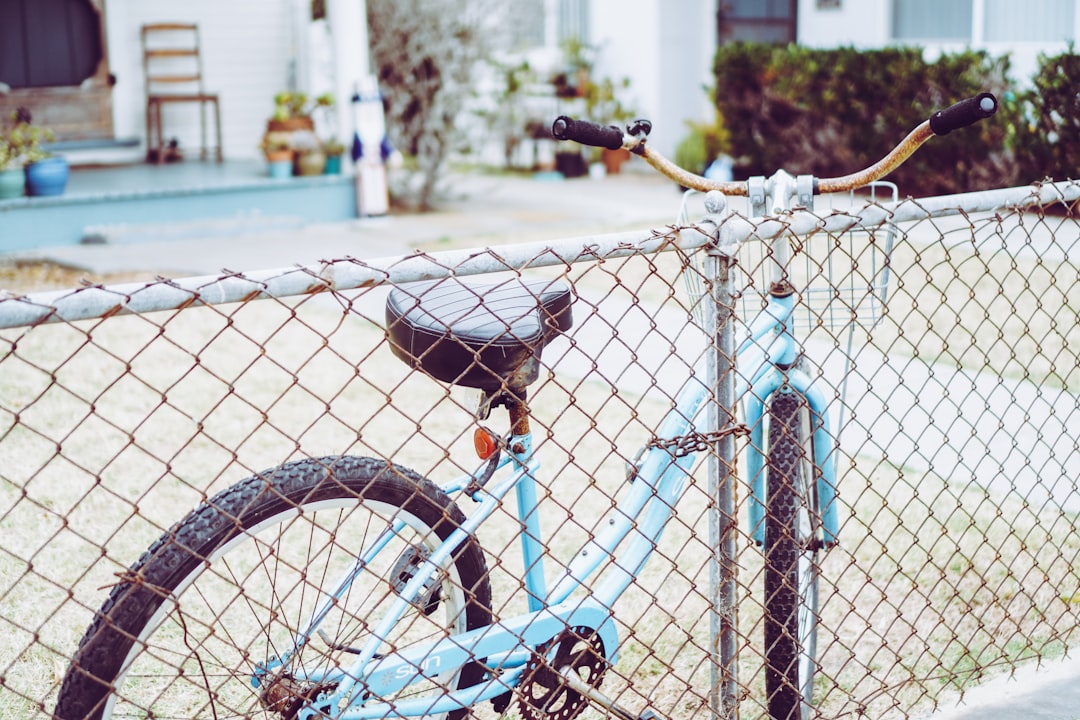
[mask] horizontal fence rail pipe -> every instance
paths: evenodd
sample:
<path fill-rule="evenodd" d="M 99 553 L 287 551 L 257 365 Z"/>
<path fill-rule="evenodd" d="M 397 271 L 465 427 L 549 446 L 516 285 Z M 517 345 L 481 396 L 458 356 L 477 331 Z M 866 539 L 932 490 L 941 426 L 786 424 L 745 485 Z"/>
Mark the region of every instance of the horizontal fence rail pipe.
<path fill-rule="evenodd" d="M 207 276 L 147 283 L 133 283 L 27 295 L 0 302 L 0 329 L 103 317 L 115 314 L 140 313 L 179 309 L 195 303 L 204 305 L 239 302 L 260 297 L 285 297 L 420 281 L 451 274 L 461 276 L 571 264 L 599 257 L 615 258 L 667 249 L 691 251 L 714 241 L 702 232 L 678 232 L 655 231 L 618 233 L 490 249 L 421 253 L 407 257 L 364 260 L 337 260 L 310 266 L 258 271 L 230 276 Z M 857 213 L 838 212 L 823 216 L 804 210 L 795 210 L 780 220 L 752 222 L 738 215 L 731 215 L 720 230 L 720 244 L 737 244 L 751 238 L 768 240 L 783 232 L 801 235 L 844 232 L 855 227 L 875 227 L 887 222 L 897 224 L 957 214 L 959 206 L 969 213 L 1073 201 L 1080 197 L 1080 186 L 1075 183 L 1047 183 L 1039 185 L 900 202 L 899 206 L 869 205 Z"/>
<path fill-rule="evenodd" d="M 183 308 L 193 304 L 212 305 L 240 302 L 258 298 L 281 298 L 429 280 L 450 275 L 465 276 L 571 264 L 601 258 L 618 258 L 635 254 L 656 252 L 666 247 L 690 250 L 707 245 L 711 239 L 697 232 L 689 242 L 677 240 L 674 232 L 638 231 L 574 238 L 553 242 L 539 242 L 481 250 L 448 251 L 366 260 L 341 259 L 309 266 L 256 271 L 226 276 L 207 276 L 142 283 L 129 283 L 103 287 L 91 286 L 72 291 L 57 291 L 12 298 L 0 303 L 0 329 L 55 322 L 67 322 L 119 314 L 142 313 Z"/>

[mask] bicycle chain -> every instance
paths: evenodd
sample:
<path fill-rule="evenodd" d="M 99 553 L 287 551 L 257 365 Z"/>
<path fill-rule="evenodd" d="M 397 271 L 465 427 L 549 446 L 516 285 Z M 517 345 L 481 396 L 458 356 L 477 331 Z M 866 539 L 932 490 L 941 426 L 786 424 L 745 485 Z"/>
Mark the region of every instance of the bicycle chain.
<path fill-rule="evenodd" d="M 688 434 L 671 438 L 662 438 L 654 437 L 645 446 L 654 447 L 664 449 L 673 449 L 673 455 L 677 458 L 684 457 L 692 453 L 706 451 L 716 442 L 728 436 L 748 436 L 751 432 L 745 424 L 740 424 L 714 431 L 700 432 L 695 431 Z"/>

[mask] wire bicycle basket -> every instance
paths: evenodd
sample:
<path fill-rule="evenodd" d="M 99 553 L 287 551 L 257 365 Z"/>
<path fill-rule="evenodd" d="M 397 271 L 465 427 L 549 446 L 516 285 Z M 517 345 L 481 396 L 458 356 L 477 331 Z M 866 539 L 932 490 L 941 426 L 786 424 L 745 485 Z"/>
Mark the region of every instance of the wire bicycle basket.
<path fill-rule="evenodd" d="M 892 277 L 890 262 L 897 231 L 894 225 L 886 223 L 875 227 L 857 226 L 840 235 L 824 233 L 792 238 L 792 255 L 786 269 L 786 275 L 800 297 L 792 317 L 792 328 L 804 334 L 822 328 L 837 336 L 858 326 L 868 331 L 879 323 L 885 311 Z M 741 323 L 747 322 L 764 308 L 775 265 L 770 244 L 763 242 L 746 242 L 740 249 L 735 269 L 736 307 Z M 705 327 L 703 297 L 708 291 L 703 265 L 704 250 L 691 254 L 683 275 L 695 320 L 701 327 Z M 868 186 L 869 197 L 864 201 L 871 204 L 890 202 L 895 205 L 898 199 L 898 187 L 891 182 L 877 182 Z M 678 220 L 679 227 L 690 223 L 687 198 L 697 193 L 691 190 L 685 193 Z M 852 192 L 848 197 L 848 207 L 855 207 L 859 199 Z M 830 210 L 834 213 L 847 211 L 834 206 Z"/>

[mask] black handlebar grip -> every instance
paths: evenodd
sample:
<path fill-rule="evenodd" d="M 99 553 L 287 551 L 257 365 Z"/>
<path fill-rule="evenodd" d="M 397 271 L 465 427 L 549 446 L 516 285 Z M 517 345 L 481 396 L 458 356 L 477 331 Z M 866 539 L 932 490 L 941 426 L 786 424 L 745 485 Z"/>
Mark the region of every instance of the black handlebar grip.
<path fill-rule="evenodd" d="M 623 143 L 623 132 L 617 126 L 604 126 L 588 121 L 576 120 L 566 116 L 559 116 L 552 125 L 552 135 L 559 140 L 572 140 L 584 145 L 599 147 L 615 150 L 621 148 Z"/>
<path fill-rule="evenodd" d="M 931 130 L 937 135 L 945 135 L 953 130 L 971 125 L 982 119 L 992 116 L 998 110 L 998 102 L 993 94 L 984 92 L 974 97 L 963 100 L 945 109 L 934 113 L 929 120 Z"/>

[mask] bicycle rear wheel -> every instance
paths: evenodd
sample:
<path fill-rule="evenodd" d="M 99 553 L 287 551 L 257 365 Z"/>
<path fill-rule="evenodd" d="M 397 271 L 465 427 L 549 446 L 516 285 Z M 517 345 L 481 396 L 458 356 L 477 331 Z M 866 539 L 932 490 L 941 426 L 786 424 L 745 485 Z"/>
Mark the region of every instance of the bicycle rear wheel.
<path fill-rule="evenodd" d="M 246 479 L 202 505 L 153 544 L 115 587 L 82 640 L 62 685 L 54 716 L 63 720 L 133 717 L 235 718 L 291 718 L 305 701 L 336 686 L 332 668 L 349 666 L 349 659 L 362 647 L 417 566 L 465 520 L 461 511 L 441 490 L 414 472 L 371 458 L 334 457 L 294 462 Z M 432 578 L 385 642 L 397 650 L 491 623 L 489 580 L 483 554 L 471 536 Z M 482 671 L 476 664 L 410 686 L 397 699 L 441 692 L 477 682 Z M 356 575 L 306 644 L 295 640 L 336 584 L 352 572 Z M 381 535 L 387 545 L 357 572 L 359 558 Z M 405 524 L 399 532 L 386 532 L 394 520 Z M 286 665 L 264 669 L 291 653 Z M 257 688 L 252 685 L 261 665 L 264 673 Z"/>
<path fill-rule="evenodd" d="M 816 656 L 820 538 L 820 518 L 809 407 L 803 395 L 783 387 L 770 399 L 767 457 L 765 540 L 765 617 L 764 621 L 766 664 L 765 673 L 768 714 L 774 720 L 804 720 L 811 716 L 814 677 L 817 669 Z"/>

